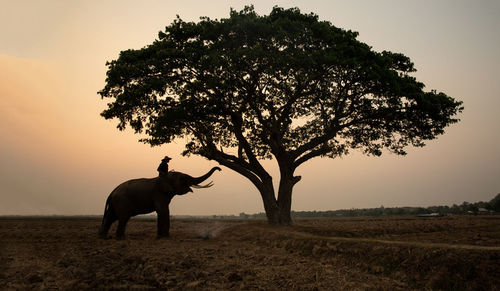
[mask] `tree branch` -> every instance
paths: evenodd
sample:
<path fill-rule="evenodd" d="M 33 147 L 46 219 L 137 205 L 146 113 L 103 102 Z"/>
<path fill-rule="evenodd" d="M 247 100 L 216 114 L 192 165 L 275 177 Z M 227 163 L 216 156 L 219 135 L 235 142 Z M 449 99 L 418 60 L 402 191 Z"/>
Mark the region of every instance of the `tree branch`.
<path fill-rule="evenodd" d="M 328 131 L 326 131 L 324 135 L 316 137 L 312 139 L 308 142 L 304 144 L 296 149 L 292 151 L 290 155 L 292 159 L 296 159 L 306 152 L 311 150 L 315 148 L 319 145 L 328 141 L 336 136 L 341 127 L 337 126 L 331 126 Z"/>
<path fill-rule="evenodd" d="M 260 192 L 264 186 L 264 179 L 257 174 L 251 166 L 250 164 L 237 157 L 227 154 L 215 148 L 214 145 L 206 149 L 205 148 L 206 152 L 198 153 L 210 160 L 214 160 L 218 162 L 218 163 L 231 169 L 242 175 L 251 181 L 257 188 Z"/>
<path fill-rule="evenodd" d="M 323 147 L 316 150 L 313 150 L 304 155 L 300 156 L 294 163 L 294 167 L 296 168 L 305 162 L 315 157 L 321 156 L 331 151 L 331 150 L 332 149 Z"/>
<path fill-rule="evenodd" d="M 240 159 L 242 159 L 242 154 L 240 154 L 241 148 L 244 149 L 246 155 L 248 159 L 250 164 L 260 176 L 263 175 L 267 175 L 267 173 L 258 160 L 253 152 L 251 147 L 247 140 L 244 136 L 242 130 L 242 117 L 236 113 L 231 113 L 231 119 L 233 123 L 234 134 L 238 140 L 239 144 L 238 150 Z"/>

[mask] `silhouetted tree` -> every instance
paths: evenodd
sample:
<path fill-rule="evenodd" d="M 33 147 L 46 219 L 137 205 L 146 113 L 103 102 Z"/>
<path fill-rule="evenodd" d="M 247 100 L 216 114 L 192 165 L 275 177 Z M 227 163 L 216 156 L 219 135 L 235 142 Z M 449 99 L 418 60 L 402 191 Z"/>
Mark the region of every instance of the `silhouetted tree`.
<path fill-rule="evenodd" d="M 202 17 L 199 22 L 185 22 L 179 18 L 163 30 L 152 44 L 140 49 L 122 51 L 118 59 L 108 63 L 106 85 L 99 95 L 113 100 L 102 114 L 106 119 L 119 118 L 118 129 L 123 130 L 128 124 L 137 132 L 145 132 L 149 137 L 140 141 L 155 145 L 167 144 L 176 138 L 188 139 L 184 155 L 195 154 L 216 161 L 248 178 L 261 194 L 268 221 L 273 224 L 290 224 L 292 189 L 301 177 L 294 174 L 298 166 L 315 157 L 338 157 L 348 154 L 350 149 L 361 149 L 365 154 L 381 155 L 383 149 L 403 155 L 407 146 L 424 146 L 424 140 L 430 140 L 443 133 L 445 127 L 459 120 L 453 117 L 462 110 L 461 103 L 443 93 L 423 91 L 424 85 L 409 74 L 416 71 L 410 59 L 402 54 L 385 51 L 376 53 L 367 45 L 357 40 L 358 33 L 337 28 L 327 21 L 320 21 L 316 14 L 302 14 L 297 8 L 287 9 L 275 7 L 269 15 L 259 16 L 251 6 L 239 11 L 231 10 L 229 18 L 217 20 Z M 271 176 L 261 164 L 261 159 L 274 158 L 279 165 L 280 180 L 276 195 Z"/>
<path fill-rule="evenodd" d="M 489 203 L 489 209 L 493 210 L 497 212 L 500 212 L 500 194 L 499 192 Z"/>

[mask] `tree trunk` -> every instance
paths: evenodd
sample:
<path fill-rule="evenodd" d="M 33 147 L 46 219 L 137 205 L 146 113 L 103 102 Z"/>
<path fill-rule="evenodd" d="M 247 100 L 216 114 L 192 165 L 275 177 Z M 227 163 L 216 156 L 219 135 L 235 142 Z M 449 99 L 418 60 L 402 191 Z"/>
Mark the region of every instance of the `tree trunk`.
<path fill-rule="evenodd" d="M 267 219 L 269 224 L 274 225 L 292 225 L 291 214 L 291 209 L 292 193 L 293 187 L 298 179 L 297 177 L 293 177 L 289 179 L 281 179 L 279 189 L 278 195 L 278 199 L 276 199 L 274 190 L 272 184 L 266 185 L 260 191 L 263 201 Z"/>
<path fill-rule="evenodd" d="M 253 156 L 254 162 L 245 163 L 238 163 L 239 159 L 231 159 L 226 157 L 227 155 L 219 151 L 214 146 L 203 156 L 210 160 L 216 160 L 220 164 L 229 168 L 249 179 L 252 183 L 259 191 L 263 202 L 266 215 L 269 224 L 274 225 L 289 225 L 292 223 L 291 216 L 291 207 L 292 191 L 295 184 L 300 180 L 300 176 L 293 176 L 295 168 L 293 164 L 285 154 L 277 158 L 281 175 L 277 199 L 271 177 Z M 213 173 L 215 167 L 209 173 L 194 179 L 205 179 Z"/>
<path fill-rule="evenodd" d="M 275 225 L 279 225 L 280 218 L 279 208 L 275 197 L 274 190 L 272 183 L 268 184 L 267 184 L 261 189 L 259 189 L 263 202 L 266 215 L 269 224 Z"/>
<path fill-rule="evenodd" d="M 280 225 L 291 225 L 292 222 L 291 217 L 291 213 L 292 193 L 294 185 L 298 182 L 296 178 L 291 175 L 287 175 L 281 177 L 278 193 L 278 203 L 280 219 Z"/>

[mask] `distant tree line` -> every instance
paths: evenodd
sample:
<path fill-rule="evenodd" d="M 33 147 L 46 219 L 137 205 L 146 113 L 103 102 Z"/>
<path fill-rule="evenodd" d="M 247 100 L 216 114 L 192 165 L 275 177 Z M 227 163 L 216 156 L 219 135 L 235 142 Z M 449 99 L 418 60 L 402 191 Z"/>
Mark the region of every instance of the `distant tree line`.
<path fill-rule="evenodd" d="M 290 215 L 294 218 L 342 217 L 373 216 L 394 216 L 413 215 L 437 213 L 444 215 L 455 214 L 453 215 L 468 214 L 478 214 L 487 210 L 487 213 L 500 213 L 500 192 L 491 201 L 487 202 L 482 201 L 473 203 L 465 202 L 459 205 L 455 204 L 451 206 L 410 207 L 384 207 L 360 209 L 347 209 L 324 211 L 292 211 Z M 265 213 L 250 214 L 240 213 L 239 218 L 266 218 Z"/>

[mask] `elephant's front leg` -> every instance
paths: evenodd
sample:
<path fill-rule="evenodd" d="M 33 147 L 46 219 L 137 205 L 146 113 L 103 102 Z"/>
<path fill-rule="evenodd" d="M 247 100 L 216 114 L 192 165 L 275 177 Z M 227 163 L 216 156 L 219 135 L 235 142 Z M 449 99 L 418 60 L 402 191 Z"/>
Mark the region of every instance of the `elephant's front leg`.
<path fill-rule="evenodd" d="M 170 199 L 166 200 L 162 199 L 162 202 L 158 204 L 156 209 L 157 213 L 157 238 L 169 237 L 170 222 L 170 218 L 169 207 Z"/>
<path fill-rule="evenodd" d="M 167 209 L 162 211 L 158 211 L 157 214 L 158 219 L 157 228 L 158 228 L 157 233 L 157 238 L 169 237 L 170 222 L 170 218 L 168 206 Z"/>

